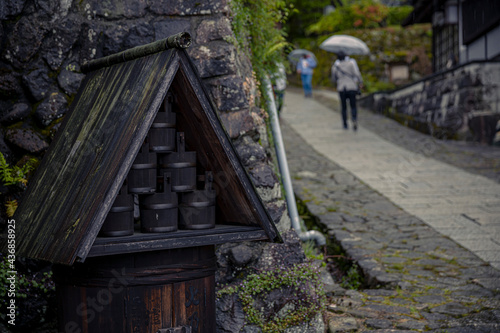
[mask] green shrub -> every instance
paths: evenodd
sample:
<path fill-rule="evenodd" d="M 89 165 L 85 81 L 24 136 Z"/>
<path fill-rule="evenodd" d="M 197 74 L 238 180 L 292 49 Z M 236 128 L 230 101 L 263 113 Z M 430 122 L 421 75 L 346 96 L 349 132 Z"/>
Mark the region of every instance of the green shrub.
<path fill-rule="evenodd" d="M 432 68 L 430 52 L 432 39 L 428 36 L 432 29 L 430 23 L 421 25 L 415 25 L 405 28 L 395 26 L 373 29 L 355 29 L 339 32 L 356 37 L 366 42 L 371 53 L 365 56 L 352 56 L 357 62 L 364 80 L 364 93 L 371 93 L 377 91 L 394 89 L 396 85 L 388 81 L 385 65 L 391 62 L 399 61 L 408 63 L 410 67 L 410 79 L 422 77 L 431 74 Z M 330 70 L 333 63 L 336 59 L 336 55 L 320 49 L 319 45 L 331 35 L 324 35 L 315 37 L 300 38 L 293 41 L 297 48 L 309 49 L 317 56 L 318 63 L 313 76 L 313 86 L 328 87 L 333 89 L 334 85 L 330 81 Z"/>
<path fill-rule="evenodd" d="M 410 15 L 413 10 L 413 6 L 402 6 L 398 7 L 389 7 L 389 11 L 386 18 L 386 22 L 388 26 L 397 25 L 401 25 L 404 20 Z"/>
<path fill-rule="evenodd" d="M 349 5 L 347 4 L 326 15 L 321 17 L 318 22 L 311 25 L 306 28 L 306 33 L 310 35 L 313 34 L 319 35 L 324 34 L 332 34 L 347 30 L 358 29 L 368 29 L 384 27 L 394 25 L 400 25 L 406 17 L 410 14 L 413 9 L 411 6 L 393 7 L 386 6 L 374 0 L 362 0 Z"/>

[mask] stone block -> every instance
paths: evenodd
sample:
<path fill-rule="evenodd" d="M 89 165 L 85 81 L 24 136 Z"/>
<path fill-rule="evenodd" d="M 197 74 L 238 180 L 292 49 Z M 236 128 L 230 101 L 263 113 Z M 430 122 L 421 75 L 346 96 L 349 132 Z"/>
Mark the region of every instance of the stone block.
<path fill-rule="evenodd" d="M 49 147 L 48 143 L 41 138 L 37 133 L 30 129 L 9 129 L 6 133 L 5 137 L 7 141 L 16 146 L 29 152 L 34 154 L 43 152 Z"/>
<path fill-rule="evenodd" d="M 229 10 L 227 0 L 217 1 L 211 0 L 207 1 L 191 0 L 158 0 L 151 3 L 150 10 L 154 13 L 160 15 L 191 16 L 192 15 L 212 15 L 218 13 L 227 13 Z"/>
<path fill-rule="evenodd" d="M 153 23 L 153 25 L 155 32 L 155 39 L 158 40 L 163 39 L 175 34 L 182 32 L 191 32 L 191 21 L 187 18 L 173 18 L 168 20 L 164 20 Z"/>
<path fill-rule="evenodd" d="M 104 56 L 109 55 L 120 52 L 124 50 L 123 43 L 125 38 L 130 31 L 130 27 L 126 24 L 115 24 L 117 25 L 112 25 L 103 30 L 102 39 L 102 48 Z"/>
<path fill-rule="evenodd" d="M 432 308 L 430 312 L 433 313 L 448 315 L 455 316 L 461 316 L 469 313 L 470 311 L 471 310 L 461 304 L 453 302 L 445 304 Z"/>
<path fill-rule="evenodd" d="M 153 42 L 155 41 L 155 33 L 153 27 L 147 22 L 143 22 L 138 24 L 131 27 L 128 33 L 123 42 L 124 49 L 129 49 L 138 46 Z"/>
<path fill-rule="evenodd" d="M 23 16 L 15 25 L 12 32 L 9 35 L 7 44 L 7 48 L 9 51 L 9 57 L 5 57 L 17 66 L 23 65 L 15 62 L 26 63 L 32 59 L 40 49 L 43 40 L 49 29 L 48 23 L 36 19 L 36 16 Z"/>
<path fill-rule="evenodd" d="M 244 84 L 240 76 L 235 75 L 231 75 L 210 80 L 207 82 L 217 107 L 219 111 L 236 111 L 245 109 L 249 107 L 248 99 L 244 90 Z"/>
<path fill-rule="evenodd" d="M 11 73 L 2 73 L 0 76 L 0 96 L 6 99 L 15 99 L 23 93 L 22 88 L 18 79 L 18 75 Z"/>
<path fill-rule="evenodd" d="M 0 19 L 2 20 L 7 19 L 11 19 L 15 17 L 21 13 L 23 9 L 26 2 L 26 0 L 2 0 L 2 4 L 0 7 Z"/>
<path fill-rule="evenodd" d="M 7 163 L 12 164 L 10 163 L 15 162 L 17 161 L 12 161 L 12 157 L 13 157 L 12 151 L 8 145 L 6 143 L 3 136 L 0 136 L 0 151 L 3 155 L 7 162 Z M 6 193 L 6 191 L 1 191 L 2 193 Z"/>
<path fill-rule="evenodd" d="M 35 101 L 39 101 L 47 97 L 48 93 L 51 89 L 54 83 L 51 78 L 49 78 L 48 72 L 47 68 L 41 68 L 35 70 L 28 74 L 23 76 L 22 80 L 24 85 L 27 87 L 29 92 L 30 92 L 31 96 Z"/>
<path fill-rule="evenodd" d="M 292 229 L 281 234 L 284 243 L 271 243 L 263 249 L 255 268 L 259 270 L 267 270 L 282 266 L 287 267 L 291 265 L 303 263 L 305 259 L 305 255 L 303 250 L 301 241 L 294 230 Z"/>
<path fill-rule="evenodd" d="M 188 49 L 188 53 L 196 65 L 200 75 L 203 78 L 213 77 L 234 74 L 236 71 L 236 50 L 235 46 L 226 42 L 219 42 L 217 41 L 195 48 Z M 235 80 L 231 78 L 228 84 Z M 230 96 L 226 98 L 232 97 Z"/>
<path fill-rule="evenodd" d="M 234 143 L 239 156 L 241 161 L 243 162 L 244 166 L 250 166 L 257 162 L 261 162 L 265 161 L 267 157 L 264 148 L 246 135 L 239 140 Z M 252 118 L 246 118 L 245 116 L 244 120 L 245 122 L 249 121 L 252 122 Z M 238 114 L 238 112 L 233 113 L 227 113 L 227 115 Z M 228 118 L 227 122 L 230 127 L 231 124 Z"/>
<path fill-rule="evenodd" d="M 260 186 L 262 187 L 273 188 L 278 181 L 278 179 L 270 165 L 266 163 L 259 163 L 250 168 L 249 172 L 255 186 L 259 187 Z"/>
<path fill-rule="evenodd" d="M 230 255 L 231 253 L 230 259 L 233 264 L 238 267 L 242 267 L 249 263 L 250 261 L 254 256 L 252 253 L 252 248 L 249 247 L 244 244 L 240 244 L 230 249 Z"/>
<path fill-rule="evenodd" d="M 247 109 L 242 111 L 230 112 L 225 112 L 220 114 L 220 118 L 230 138 L 234 139 L 244 134 L 254 130 L 253 119 Z"/>
<path fill-rule="evenodd" d="M 237 301 L 238 295 L 233 294 L 231 295 L 225 295 L 222 297 L 216 299 L 216 314 L 217 312 L 216 321 L 217 331 L 224 332 L 240 332 L 242 328 L 245 324 L 245 314 L 243 311 L 241 303 Z"/>
<path fill-rule="evenodd" d="M 78 39 L 83 22 L 83 18 L 75 15 L 68 15 L 52 28 L 50 33 L 43 43 L 41 52 L 42 56 L 53 71 L 58 71 L 65 60 L 66 60 L 67 56 L 71 51 L 73 46 Z"/>
<path fill-rule="evenodd" d="M 16 103 L 11 107 L 5 115 L 0 118 L 0 123 L 7 125 L 15 123 L 22 120 L 27 117 L 28 117 L 31 112 L 31 109 L 29 105 L 25 103 Z"/>
<path fill-rule="evenodd" d="M 35 112 L 35 117 L 40 125 L 44 126 L 48 126 L 51 122 L 63 116 L 66 112 L 68 107 L 68 103 L 66 99 L 62 94 L 58 92 L 54 92 L 38 106 Z"/>
<path fill-rule="evenodd" d="M 79 73 L 66 70 L 62 70 L 59 75 L 57 79 L 59 85 L 64 92 L 68 95 L 76 94 L 81 83 L 85 76 L 84 74 Z"/>
<path fill-rule="evenodd" d="M 328 327 L 328 331 L 329 333 L 340 332 L 351 332 L 356 331 L 359 329 L 359 325 L 355 318 L 349 317 L 333 317 L 329 319 Z"/>
<path fill-rule="evenodd" d="M 196 30 L 196 42 L 199 44 L 205 44 L 211 41 L 218 40 L 223 40 L 228 37 L 233 36 L 231 29 L 231 24 L 228 18 L 224 17 L 217 20 L 211 19 L 202 21 Z"/>
<path fill-rule="evenodd" d="M 145 16 L 148 5 L 147 0 L 133 0 L 111 1 L 92 0 L 84 1 L 85 5 L 83 9 L 88 13 L 94 13 L 98 16 L 109 20 L 113 20 L 127 18 L 139 18 Z"/>

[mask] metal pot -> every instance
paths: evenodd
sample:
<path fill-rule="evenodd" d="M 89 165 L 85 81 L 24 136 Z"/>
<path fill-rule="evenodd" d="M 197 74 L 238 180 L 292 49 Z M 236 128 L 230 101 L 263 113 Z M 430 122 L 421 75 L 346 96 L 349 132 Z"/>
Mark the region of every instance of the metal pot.
<path fill-rule="evenodd" d="M 134 213 L 133 215 L 134 206 L 133 195 L 128 193 L 126 183 L 124 183 L 121 188 L 102 226 L 99 234 L 102 236 L 118 237 L 116 236 L 128 236 L 134 234 Z"/>
<path fill-rule="evenodd" d="M 180 196 L 179 212 L 180 210 L 179 223 L 179 229 L 207 229 L 215 227 L 215 213 L 216 191 L 212 188 L 213 180 L 212 172 L 206 171 L 204 179 L 204 189 L 190 192 L 181 193 Z"/>
<path fill-rule="evenodd" d="M 149 144 L 147 139 L 142 146 L 133 164 L 132 165 L 128 175 L 128 192 L 136 194 L 154 193 L 156 189 L 157 160 L 157 153 L 149 151 Z"/>
<path fill-rule="evenodd" d="M 141 227 L 141 231 L 145 233 L 162 232 L 170 232 L 178 230 L 178 198 L 177 193 L 171 191 L 171 176 L 168 172 L 163 175 L 163 192 L 149 195 L 142 195 L 139 197 L 140 205 Z"/>
<path fill-rule="evenodd" d="M 172 110 L 172 96 L 168 95 L 159 110 L 149 131 L 148 135 L 150 139 L 150 150 L 159 153 L 164 153 L 173 152 L 176 147 L 176 114 Z"/>
<path fill-rule="evenodd" d="M 159 154 L 160 173 L 169 172 L 172 177 L 172 191 L 177 192 L 181 192 L 192 191 L 196 189 L 196 152 L 185 152 L 185 139 L 183 131 L 182 132 L 177 133 L 177 151 L 167 154 Z"/>

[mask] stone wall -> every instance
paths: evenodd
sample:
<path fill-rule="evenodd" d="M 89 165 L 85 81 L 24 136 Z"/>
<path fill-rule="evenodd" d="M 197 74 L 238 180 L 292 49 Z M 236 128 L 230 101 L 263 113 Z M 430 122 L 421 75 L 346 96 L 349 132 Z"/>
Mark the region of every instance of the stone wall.
<path fill-rule="evenodd" d="M 278 228 L 285 236 L 285 244 L 254 243 L 222 246 L 218 248 L 219 268 L 216 277 L 218 283 L 234 283 L 248 272 L 274 265 L 273 256 L 268 253 L 281 253 L 280 246 L 293 253 L 291 264 L 305 260 L 304 254 L 295 234 L 290 231 L 290 223 L 270 154 L 263 112 L 257 105 L 259 96 L 249 59 L 236 51 L 230 19 L 229 0 L 207 0 L 203 1 L 185 0 L 87 0 L 83 1 L 63 0 L 1 0 L 0 9 L 0 150 L 11 165 L 30 157 L 42 158 L 70 105 L 84 76 L 80 70 L 80 65 L 87 61 L 161 39 L 182 31 L 190 32 L 194 42 L 188 50 L 217 107 L 221 118 L 236 148 L 256 187 Z M 234 299 L 230 305 L 227 300 L 218 307 L 217 323 L 219 332 L 239 330 L 245 326 L 244 315 Z M 9 196 L 22 200 L 22 193 L 13 193 L 10 187 L 1 186 L 2 204 Z M 1 211 L 1 220 L 5 224 L 5 212 Z"/>
<path fill-rule="evenodd" d="M 362 100 L 360 104 L 377 112 L 385 114 L 413 128 L 442 139 L 455 139 L 476 141 L 491 144 L 495 133 L 495 128 L 500 118 L 500 62 L 473 62 L 445 72 L 434 75 L 416 83 L 389 93 L 377 93 Z"/>
<path fill-rule="evenodd" d="M 38 0 L 34 1 L 6 0 L 0 7 L 0 18 L 2 22 L 0 29 L 1 46 L 0 63 L 0 107 L 2 124 L 12 130 L 14 135 L 6 136 L 7 142 L 32 154 L 40 154 L 50 142 L 52 132 L 57 130 L 58 119 L 64 115 L 84 76 L 79 69 L 83 62 L 157 40 L 182 31 L 189 31 L 193 37 L 193 46 L 188 51 L 211 92 L 232 138 L 255 131 L 253 113 L 261 114 L 255 107 L 255 84 L 252 79 L 250 62 L 246 58 L 237 56 L 235 45 L 229 42 L 233 37 L 229 17 L 229 7 L 226 1 L 176 1 L 168 0 L 146 1 L 104 1 L 94 0 L 74 2 L 70 0 Z M 39 144 L 34 147 L 27 146 L 14 138 L 19 130 L 14 124 L 38 138 Z"/>

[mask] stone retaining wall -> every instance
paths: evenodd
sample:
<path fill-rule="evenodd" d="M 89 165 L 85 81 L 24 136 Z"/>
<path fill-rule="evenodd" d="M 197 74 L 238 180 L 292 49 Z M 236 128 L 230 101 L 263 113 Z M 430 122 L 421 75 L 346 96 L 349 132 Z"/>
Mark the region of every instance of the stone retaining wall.
<path fill-rule="evenodd" d="M 495 127 L 500 119 L 500 62 L 473 62 L 454 69 L 434 75 L 416 83 L 389 93 L 377 93 L 361 100 L 360 104 L 377 112 L 385 114 L 411 127 L 439 138 L 450 139 L 472 140 L 491 144 L 495 133 Z"/>

